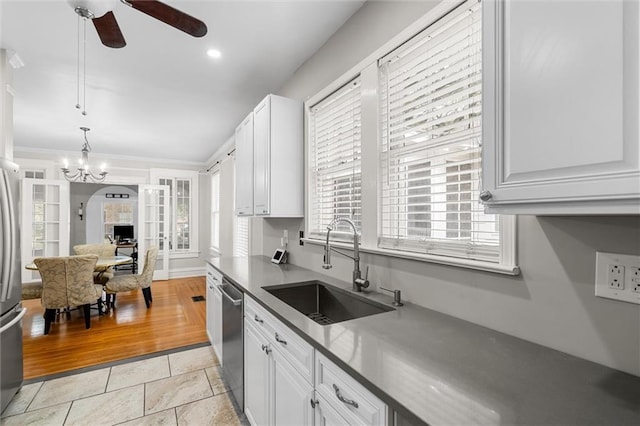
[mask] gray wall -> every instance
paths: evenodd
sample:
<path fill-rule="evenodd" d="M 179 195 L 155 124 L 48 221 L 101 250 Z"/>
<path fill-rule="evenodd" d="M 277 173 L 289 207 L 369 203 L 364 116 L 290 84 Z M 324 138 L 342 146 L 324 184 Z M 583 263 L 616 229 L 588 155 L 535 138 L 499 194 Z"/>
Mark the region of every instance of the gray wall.
<path fill-rule="evenodd" d="M 83 203 L 85 214 L 86 212 L 87 202 L 96 191 L 105 188 L 105 184 L 83 183 L 70 183 L 70 244 L 69 253 L 73 255 L 73 246 L 79 244 L 84 244 L 87 242 L 86 237 L 86 223 L 87 219 L 86 214 L 81 221 L 77 213 L 81 203 Z M 121 186 L 137 193 L 137 185 L 131 186 Z"/>
<path fill-rule="evenodd" d="M 368 254 L 363 255 L 363 264 L 371 266 L 370 277 L 373 287 L 383 285 L 401 289 L 406 300 L 491 328 L 640 376 L 640 306 L 594 297 L 595 255 L 596 250 L 640 255 L 640 217 L 544 217 L 522 216 L 518 219 L 518 257 L 522 275 L 515 277 Z M 434 4 L 426 2 L 367 2 L 330 40 L 287 81 L 277 94 L 304 100 L 326 86 L 425 13 Z M 292 236 L 304 228 L 304 221 L 297 219 L 266 219 L 263 224 L 263 254 L 270 256 L 279 245 L 283 229 L 290 230 L 290 262 L 321 272 L 322 247 L 309 244 L 300 247 Z M 349 281 L 353 262 L 340 256 L 333 256 L 334 267 L 328 274 Z"/>

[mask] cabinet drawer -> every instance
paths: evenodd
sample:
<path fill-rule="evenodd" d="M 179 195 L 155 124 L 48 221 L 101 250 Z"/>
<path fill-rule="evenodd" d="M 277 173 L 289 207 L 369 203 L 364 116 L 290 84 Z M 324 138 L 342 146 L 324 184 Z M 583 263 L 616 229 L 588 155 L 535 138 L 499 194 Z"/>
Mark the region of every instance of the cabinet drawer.
<path fill-rule="evenodd" d="M 222 274 L 215 269 L 211 265 L 207 264 L 207 277 L 206 275 L 207 286 L 211 285 L 216 286 L 221 285 L 222 281 Z"/>
<path fill-rule="evenodd" d="M 309 383 L 313 383 L 314 351 L 313 347 L 271 314 L 254 300 L 250 298 L 246 298 L 245 307 L 245 318 L 251 322 L 266 335 L 272 347 L 276 348 Z"/>
<path fill-rule="evenodd" d="M 316 366 L 315 370 L 316 380 L 316 391 L 322 396 L 351 424 L 377 425 L 378 426 L 385 425 L 387 419 L 386 404 L 379 399 L 350 376 L 320 353 L 316 351 Z"/>
<path fill-rule="evenodd" d="M 267 328 L 267 324 L 270 320 L 270 315 L 256 302 L 251 298 L 245 295 L 245 299 L 244 314 L 246 320 L 253 325 L 261 332 L 266 335 L 269 335 L 269 329 Z"/>

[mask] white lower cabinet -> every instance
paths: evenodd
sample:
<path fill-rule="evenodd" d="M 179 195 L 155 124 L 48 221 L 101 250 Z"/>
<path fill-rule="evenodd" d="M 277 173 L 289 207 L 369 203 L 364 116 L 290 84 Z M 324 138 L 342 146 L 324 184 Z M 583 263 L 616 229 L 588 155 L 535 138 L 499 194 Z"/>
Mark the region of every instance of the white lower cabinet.
<path fill-rule="evenodd" d="M 271 387 L 269 381 L 270 365 L 271 361 L 267 350 L 266 339 L 245 318 L 244 325 L 244 392 L 245 414 L 252 425 L 269 425 L 269 409 L 270 391 Z"/>
<path fill-rule="evenodd" d="M 249 297 L 245 297 L 244 339 L 245 381 L 245 413 L 251 425 L 289 425 L 294 426 L 317 425 L 358 425 L 385 426 L 387 422 L 387 406 L 358 382 L 328 359 Z"/>
<path fill-rule="evenodd" d="M 273 425 L 285 425 L 297 426 L 301 425 L 313 425 L 313 409 L 311 404 L 311 400 L 314 392 L 312 384 L 307 381 L 295 370 L 291 366 L 277 349 L 271 353 L 273 361 L 272 366 L 272 377 L 273 383 L 272 387 L 273 399 Z"/>
<path fill-rule="evenodd" d="M 245 397 L 245 413 L 251 425 L 289 425 L 294 426 L 313 425 L 313 413 L 311 402 L 313 395 L 313 386 L 311 381 L 301 373 L 291 364 L 276 345 L 287 346 L 274 340 L 271 335 L 254 325 L 255 316 L 245 316 L 244 325 Z M 281 334 L 283 325 L 272 318 L 268 318 L 266 314 L 262 314 L 265 323 L 269 322 L 268 329 L 278 329 Z M 309 347 L 312 354 L 313 349 Z"/>
<path fill-rule="evenodd" d="M 323 355 L 316 351 L 315 382 L 315 387 L 317 395 L 324 398 L 328 404 L 344 419 L 341 424 L 385 426 L 387 422 L 387 405 Z M 324 414 L 333 418 L 331 414 Z"/>
<path fill-rule="evenodd" d="M 314 408 L 315 416 L 315 426 L 342 426 L 350 423 L 340 415 L 336 409 L 332 407 L 330 403 L 320 395 L 316 395 L 316 399 L 314 400 L 315 410 Z"/>
<path fill-rule="evenodd" d="M 207 265 L 206 288 L 206 329 L 209 340 L 219 361 L 222 362 L 222 296 L 217 286 L 222 283 L 222 275 L 209 265 Z"/>

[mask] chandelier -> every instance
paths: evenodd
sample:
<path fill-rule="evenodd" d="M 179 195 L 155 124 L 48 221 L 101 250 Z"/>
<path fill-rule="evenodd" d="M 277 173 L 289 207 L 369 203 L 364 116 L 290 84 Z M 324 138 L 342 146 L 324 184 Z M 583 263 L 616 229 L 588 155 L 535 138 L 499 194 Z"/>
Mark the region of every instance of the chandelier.
<path fill-rule="evenodd" d="M 96 174 L 91 171 L 89 164 L 88 154 L 91 150 L 91 147 L 88 141 L 86 133 L 91 129 L 83 126 L 79 128 L 84 132 L 84 143 L 81 150 L 81 158 L 79 161 L 79 165 L 75 173 L 71 173 L 68 167 L 68 163 L 66 159 L 64 161 L 64 167 L 61 169 L 66 179 L 71 182 L 82 182 L 87 183 L 87 181 L 98 183 L 103 182 L 107 174 L 104 170 L 105 167 L 103 163 L 100 168 L 100 173 Z"/>

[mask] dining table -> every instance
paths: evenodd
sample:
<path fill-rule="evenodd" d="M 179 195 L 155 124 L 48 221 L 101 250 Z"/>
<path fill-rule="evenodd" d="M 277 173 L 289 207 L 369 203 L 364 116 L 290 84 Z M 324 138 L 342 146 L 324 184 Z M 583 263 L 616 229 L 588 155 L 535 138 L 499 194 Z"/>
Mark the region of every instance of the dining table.
<path fill-rule="evenodd" d="M 111 267 L 132 262 L 133 260 L 131 256 L 99 256 L 93 271 L 98 272 L 98 280 L 100 280 L 101 274 L 107 271 Z M 37 271 L 38 269 L 37 265 L 33 262 L 25 265 L 25 269 L 30 270 Z M 99 315 L 103 315 L 108 310 L 104 304 L 102 306 L 98 304 Z M 70 308 L 68 307 L 63 310 L 69 318 L 70 312 Z"/>
<path fill-rule="evenodd" d="M 129 263 L 133 261 L 132 256 L 100 256 L 98 259 L 94 269 L 97 272 L 104 272 L 110 267 L 123 264 Z M 25 268 L 28 270 L 38 270 L 36 264 L 32 262 L 26 265 Z"/>

